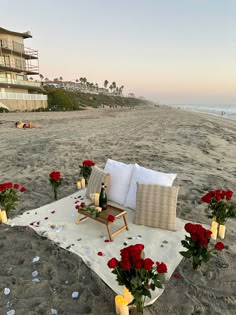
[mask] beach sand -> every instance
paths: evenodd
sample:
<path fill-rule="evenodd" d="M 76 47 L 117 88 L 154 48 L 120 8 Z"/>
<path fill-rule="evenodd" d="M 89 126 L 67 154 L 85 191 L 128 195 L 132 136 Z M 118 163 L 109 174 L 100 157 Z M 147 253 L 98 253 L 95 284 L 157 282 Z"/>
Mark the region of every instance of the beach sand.
<path fill-rule="evenodd" d="M 27 189 L 17 210 L 11 213 L 12 217 L 27 210 L 36 208 L 53 201 L 53 196 L 47 175 L 53 170 L 60 170 L 64 181 L 59 191 L 59 199 L 76 192 L 75 182 L 79 175 L 79 166 L 84 159 L 93 159 L 99 167 L 104 167 L 106 160 L 110 158 L 128 163 L 136 163 L 151 169 L 179 174 L 173 185 L 180 185 L 177 210 L 177 216 L 184 219 L 205 224 L 211 224 L 206 214 L 206 205 L 200 201 L 201 196 L 209 190 L 218 189 L 232 189 L 235 193 L 234 200 L 236 200 L 236 171 L 235 167 L 236 145 L 236 122 L 204 114 L 161 106 L 134 109 L 90 109 L 78 112 L 28 113 L 16 113 L 0 114 L 0 182 L 11 181 L 24 185 Z M 38 235 L 28 227 L 12 227 L 0 224 L 0 314 L 6 314 L 8 310 L 15 309 L 17 315 L 51 314 L 51 309 L 56 309 L 58 314 L 114 314 L 114 300 L 115 294 L 98 276 L 86 266 L 78 256 L 60 248 L 47 239 Z M 145 314 L 186 315 L 205 314 L 231 315 L 236 314 L 236 244 L 235 240 L 236 220 L 228 219 L 225 243 L 227 248 L 197 272 L 192 270 L 190 261 L 183 259 L 175 271 L 180 277 L 170 279 L 163 294 L 153 305 L 145 309 Z M 13 128 L 16 120 L 31 120 L 33 124 L 42 125 L 43 129 L 30 129 L 24 130 Z M 35 270 L 39 271 L 43 281 L 34 284 L 31 273 Z M 72 299 L 71 295 L 73 291 L 80 291 L 79 299 Z M 32 265 L 32 260 L 37 255 L 41 259 L 36 265 Z M 3 292 L 4 288 L 11 288 L 11 293 L 6 297 Z"/>

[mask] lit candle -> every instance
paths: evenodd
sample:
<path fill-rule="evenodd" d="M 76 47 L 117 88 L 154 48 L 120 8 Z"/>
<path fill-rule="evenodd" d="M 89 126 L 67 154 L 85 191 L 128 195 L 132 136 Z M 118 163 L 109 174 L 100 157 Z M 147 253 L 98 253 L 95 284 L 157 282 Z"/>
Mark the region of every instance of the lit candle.
<path fill-rule="evenodd" d="M 127 304 L 131 303 L 133 301 L 133 297 L 130 291 L 125 287 L 123 291 L 124 297 L 124 298 L 127 302 Z"/>
<path fill-rule="evenodd" d="M 224 239 L 225 237 L 225 225 L 219 225 L 219 235 L 220 239 Z"/>
<path fill-rule="evenodd" d="M 6 211 L 2 210 L 1 213 L 1 219 L 2 223 L 7 223 L 7 218 Z"/>
<path fill-rule="evenodd" d="M 81 187 L 83 190 L 86 186 L 85 183 L 85 179 L 83 177 L 81 180 Z"/>
<path fill-rule="evenodd" d="M 99 193 L 95 193 L 94 198 L 94 200 L 95 206 L 99 206 Z"/>
<path fill-rule="evenodd" d="M 81 183 L 81 181 L 79 179 L 76 184 L 77 185 L 77 189 L 80 190 L 82 188 Z"/>
<path fill-rule="evenodd" d="M 120 315 L 129 315 L 129 309 L 127 305 L 127 302 L 123 297 L 120 303 Z"/>
<path fill-rule="evenodd" d="M 211 229 L 212 233 L 211 238 L 214 240 L 218 239 L 217 238 L 218 227 L 218 223 L 216 221 L 212 221 Z"/>
<path fill-rule="evenodd" d="M 121 302 L 123 298 L 124 297 L 120 295 L 116 295 L 115 300 L 115 310 L 117 315 L 121 314 L 120 313 L 120 310 Z"/>

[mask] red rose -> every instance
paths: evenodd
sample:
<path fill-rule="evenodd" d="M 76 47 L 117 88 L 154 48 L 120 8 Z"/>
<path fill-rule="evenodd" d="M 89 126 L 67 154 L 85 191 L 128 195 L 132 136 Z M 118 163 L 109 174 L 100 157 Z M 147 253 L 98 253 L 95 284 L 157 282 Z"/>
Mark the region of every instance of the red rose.
<path fill-rule="evenodd" d="M 224 249 L 225 247 L 223 243 L 221 242 L 217 242 L 215 246 L 216 249 L 220 251 Z"/>
<path fill-rule="evenodd" d="M 26 189 L 23 185 L 20 190 L 20 192 L 22 192 L 26 191 Z"/>
<path fill-rule="evenodd" d="M 80 206 L 83 207 L 85 206 L 85 202 L 81 202 Z"/>
<path fill-rule="evenodd" d="M 138 259 L 140 260 L 136 260 L 134 263 L 134 267 L 137 269 L 141 269 L 143 264 L 142 259 Z"/>
<path fill-rule="evenodd" d="M 97 254 L 100 256 L 103 256 L 103 254 L 100 250 Z"/>
<path fill-rule="evenodd" d="M 107 264 L 109 268 L 116 268 L 118 265 L 118 260 L 117 262 L 116 258 L 113 258 L 109 260 Z"/>
<path fill-rule="evenodd" d="M 215 193 L 215 199 L 218 201 L 222 200 L 221 199 L 221 191 L 220 190 L 216 190 Z"/>
<path fill-rule="evenodd" d="M 108 215 L 108 221 L 110 222 L 114 222 L 115 218 L 113 215 Z"/>
<path fill-rule="evenodd" d="M 54 181 L 58 181 L 60 179 L 61 175 L 59 171 L 54 171 L 49 174 L 50 178 Z"/>
<path fill-rule="evenodd" d="M 201 198 L 202 201 L 207 203 L 211 203 L 212 193 L 213 192 L 210 192 L 208 193 Z"/>
<path fill-rule="evenodd" d="M 167 272 L 167 268 L 166 264 L 162 262 L 163 263 L 156 262 L 157 268 L 157 272 L 160 273 L 166 273 Z"/>
<path fill-rule="evenodd" d="M 227 191 L 226 192 L 226 198 L 227 200 L 231 200 L 233 193 L 233 192 L 229 190 Z"/>
<path fill-rule="evenodd" d="M 14 184 L 13 188 L 16 189 L 20 188 L 19 187 L 19 184 Z"/>
<path fill-rule="evenodd" d="M 95 165 L 95 163 L 93 161 L 89 160 L 84 160 L 83 162 L 83 166 L 90 167 Z"/>
<path fill-rule="evenodd" d="M 11 189 L 12 187 L 12 183 L 11 182 L 7 182 L 2 185 L 4 185 L 6 189 Z"/>
<path fill-rule="evenodd" d="M 129 261 L 130 260 L 121 260 L 120 265 L 123 269 L 128 270 L 132 269 L 131 268 L 131 265 Z"/>
<path fill-rule="evenodd" d="M 151 270 L 153 266 L 154 262 L 149 258 L 145 258 L 147 259 L 144 259 L 143 264 L 144 262 L 144 269 L 147 270 Z"/>
<path fill-rule="evenodd" d="M 144 249 L 144 245 L 142 244 L 137 244 L 133 246 L 135 247 L 134 248 L 137 250 L 143 251 L 142 250 Z"/>
<path fill-rule="evenodd" d="M 187 223 L 186 222 L 185 227 L 186 232 L 191 233 L 192 228 L 193 224 L 191 223 Z"/>

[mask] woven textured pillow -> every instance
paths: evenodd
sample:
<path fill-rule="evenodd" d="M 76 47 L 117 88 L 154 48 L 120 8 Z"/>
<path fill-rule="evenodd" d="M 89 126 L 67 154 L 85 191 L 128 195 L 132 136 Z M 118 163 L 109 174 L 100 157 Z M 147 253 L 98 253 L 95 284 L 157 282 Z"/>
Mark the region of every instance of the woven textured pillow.
<path fill-rule="evenodd" d="M 89 178 L 88 184 L 86 192 L 86 197 L 89 198 L 91 193 L 96 193 L 96 192 L 100 193 L 101 189 L 101 184 L 104 183 L 107 188 L 106 190 L 108 193 L 109 188 L 110 178 L 110 174 L 101 169 L 96 166 L 93 166 L 91 174 Z"/>
<path fill-rule="evenodd" d="M 157 185 L 148 185 L 137 183 L 136 206 L 135 216 L 134 219 L 134 223 L 137 224 L 169 230 L 176 230 L 176 209 L 178 193 L 179 187 L 173 186 L 170 187 Z"/>

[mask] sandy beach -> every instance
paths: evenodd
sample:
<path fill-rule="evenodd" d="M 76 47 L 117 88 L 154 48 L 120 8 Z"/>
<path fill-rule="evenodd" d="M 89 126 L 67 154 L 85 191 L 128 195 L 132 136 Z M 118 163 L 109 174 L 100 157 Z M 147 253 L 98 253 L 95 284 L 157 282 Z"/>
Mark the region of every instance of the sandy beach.
<path fill-rule="evenodd" d="M 104 167 L 107 157 L 127 163 L 136 163 L 154 170 L 178 174 L 174 184 L 180 186 L 177 209 L 177 217 L 204 224 L 211 224 L 206 214 L 206 205 L 200 201 L 201 196 L 211 189 L 230 189 L 235 192 L 233 199 L 236 201 L 235 161 L 236 151 L 236 122 L 219 117 L 163 106 L 158 107 L 144 107 L 133 110 L 125 108 L 109 109 L 91 109 L 75 112 L 14 113 L 0 114 L 0 182 L 11 181 L 24 185 L 27 189 L 16 211 L 11 213 L 12 217 L 31 209 L 37 208 L 53 201 L 53 196 L 47 175 L 54 170 L 62 171 L 63 183 L 59 191 L 59 199 L 76 192 L 75 182 L 79 176 L 79 166 L 84 159 L 92 159 L 99 167 Z M 100 278 L 83 263 L 81 258 L 57 246 L 47 239 L 38 235 L 29 227 L 12 227 L 1 223 L 0 228 L 0 314 L 6 314 L 9 309 L 14 309 L 17 315 L 52 315 L 51 309 L 56 309 L 58 315 L 95 314 L 115 314 L 114 307 L 115 294 Z M 153 305 L 145 309 L 145 314 L 178 315 L 217 315 L 236 315 L 236 245 L 235 238 L 236 220 L 230 219 L 227 222 L 226 238 L 223 243 L 228 247 L 200 270 L 194 272 L 189 261 L 183 259 L 176 271 L 180 278 L 172 277 L 166 286 L 164 293 Z M 44 280 L 39 283 L 32 282 L 32 259 L 36 256 L 40 257 L 38 269 Z M 14 122 L 18 120 L 26 121 L 30 120 L 37 125 L 41 125 L 43 129 L 15 129 Z M 72 299 L 71 294 L 74 290 L 80 292 L 79 299 Z M 4 295 L 3 288 L 10 288 L 11 292 L 9 296 Z"/>

